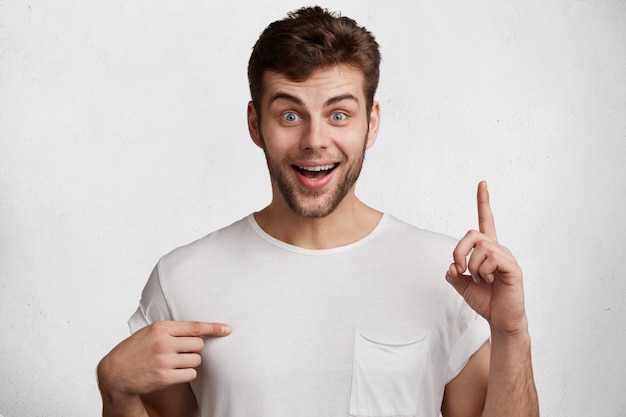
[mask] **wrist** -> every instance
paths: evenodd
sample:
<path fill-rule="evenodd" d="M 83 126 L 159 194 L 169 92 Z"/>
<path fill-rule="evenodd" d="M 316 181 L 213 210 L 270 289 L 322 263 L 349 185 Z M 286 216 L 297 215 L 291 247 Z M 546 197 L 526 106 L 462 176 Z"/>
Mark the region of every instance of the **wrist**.
<path fill-rule="evenodd" d="M 526 378 L 517 374 L 520 372 L 524 374 L 531 369 L 531 337 L 526 324 L 518 328 L 504 332 L 492 329 L 491 332 L 491 364 L 492 372 L 505 371 L 507 377 Z"/>
<path fill-rule="evenodd" d="M 490 324 L 491 336 L 491 342 L 492 346 L 497 346 L 504 349 L 506 351 L 514 351 L 518 350 L 525 351 L 530 349 L 531 338 L 526 317 L 525 314 L 521 320 L 520 320 L 518 325 L 509 327 L 504 330 L 496 327 Z"/>
<path fill-rule="evenodd" d="M 134 409 L 142 404 L 140 396 L 138 394 L 127 392 L 123 389 L 118 381 L 115 381 L 114 375 L 111 374 L 110 368 L 108 362 L 108 356 L 102 359 L 97 368 L 97 380 L 104 407 L 111 406 L 122 409 Z"/>
<path fill-rule="evenodd" d="M 101 385 L 100 389 L 102 400 L 103 417 L 124 417 L 129 416 L 148 417 L 147 412 L 139 395 L 135 394 L 129 394 L 114 390 L 110 390 Z"/>
<path fill-rule="evenodd" d="M 496 323 L 489 321 L 490 330 L 492 337 L 496 337 L 513 340 L 525 337 L 529 334 L 527 317 L 524 311 L 513 318 L 509 318 L 504 322 L 501 320 Z"/>
<path fill-rule="evenodd" d="M 531 336 L 527 329 L 514 332 L 502 332 L 491 330 L 491 342 L 492 346 L 496 346 L 504 348 L 507 350 L 514 350 L 521 349 L 526 350 L 530 348 L 531 340 Z"/>

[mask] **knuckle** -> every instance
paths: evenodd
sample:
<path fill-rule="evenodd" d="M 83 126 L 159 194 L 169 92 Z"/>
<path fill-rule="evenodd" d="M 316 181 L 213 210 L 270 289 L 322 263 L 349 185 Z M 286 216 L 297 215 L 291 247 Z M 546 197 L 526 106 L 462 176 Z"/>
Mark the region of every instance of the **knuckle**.
<path fill-rule="evenodd" d="M 175 382 L 178 383 L 190 382 L 197 378 L 198 373 L 197 372 L 194 368 L 182 368 L 184 369 L 179 369 L 175 371 L 175 376 L 171 377 L 174 379 L 175 377 Z"/>
<path fill-rule="evenodd" d="M 193 321 L 189 323 L 189 332 L 191 336 L 197 336 L 201 335 L 201 330 L 202 328 L 201 323 L 196 321 Z"/>
<path fill-rule="evenodd" d="M 475 248 L 478 249 L 482 249 L 486 248 L 486 241 L 481 239 L 482 240 L 477 240 L 475 244 Z M 487 249 L 488 251 L 488 248 Z"/>
<path fill-rule="evenodd" d="M 185 379 L 188 381 L 192 381 L 196 379 L 198 374 L 197 370 L 192 368 L 191 368 L 187 370 L 187 374 Z"/>
<path fill-rule="evenodd" d="M 155 353 L 163 353 L 169 351 L 171 347 L 169 340 L 170 339 L 160 338 L 154 341 L 152 345 L 152 351 Z"/>
<path fill-rule="evenodd" d="M 198 352 L 204 349 L 205 343 L 203 339 L 201 338 L 196 339 L 198 340 L 197 350 Z"/>
<path fill-rule="evenodd" d="M 453 251 L 453 255 L 455 258 L 459 257 L 463 257 L 465 256 L 464 251 L 465 250 L 461 247 L 457 246 Z"/>
<path fill-rule="evenodd" d="M 192 342 L 191 340 L 189 343 L 188 350 L 189 353 L 197 353 L 203 350 L 205 344 L 203 339 L 198 337 L 195 337 Z"/>
<path fill-rule="evenodd" d="M 159 355 L 154 358 L 153 362 L 154 368 L 155 368 L 157 372 L 165 372 L 165 370 L 169 368 L 169 361 L 166 357 L 162 355 Z"/>
<path fill-rule="evenodd" d="M 201 355 L 196 353 L 197 354 L 192 354 L 191 359 L 191 367 L 193 368 L 197 367 L 201 364 L 202 360 Z"/>
<path fill-rule="evenodd" d="M 171 381 L 171 371 L 168 369 L 157 369 L 154 373 L 154 378 L 156 385 L 161 385 L 159 386 L 168 385 Z"/>
<path fill-rule="evenodd" d="M 160 334 L 164 333 L 168 333 L 169 335 L 169 327 L 167 322 L 161 321 L 157 321 L 159 322 L 152 323 L 149 328 L 152 333 Z"/>

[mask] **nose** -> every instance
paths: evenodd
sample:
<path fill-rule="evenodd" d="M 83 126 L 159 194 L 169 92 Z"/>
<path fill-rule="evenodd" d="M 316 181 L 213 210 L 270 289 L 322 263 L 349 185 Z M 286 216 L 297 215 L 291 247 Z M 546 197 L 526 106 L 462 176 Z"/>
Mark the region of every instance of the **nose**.
<path fill-rule="evenodd" d="M 302 133 L 301 144 L 301 148 L 304 150 L 311 150 L 324 149 L 328 147 L 330 142 L 330 133 L 327 127 L 321 120 L 311 119 L 306 125 L 306 127 Z"/>

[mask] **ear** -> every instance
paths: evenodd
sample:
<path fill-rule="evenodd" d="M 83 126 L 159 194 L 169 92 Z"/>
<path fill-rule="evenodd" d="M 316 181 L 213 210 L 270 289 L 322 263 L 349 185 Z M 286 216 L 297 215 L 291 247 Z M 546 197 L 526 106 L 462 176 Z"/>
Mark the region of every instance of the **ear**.
<path fill-rule="evenodd" d="M 373 145 L 376 140 L 378 134 L 380 123 L 380 105 L 378 101 L 374 101 L 372 107 L 371 112 L 369 116 L 369 128 L 366 145 L 366 149 L 369 149 Z"/>
<path fill-rule="evenodd" d="M 247 109 L 247 120 L 249 133 L 252 140 L 258 147 L 263 148 L 263 143 L 260 132 L 259 120 L 256 109 L 252 101 L 249 101 Z"/>

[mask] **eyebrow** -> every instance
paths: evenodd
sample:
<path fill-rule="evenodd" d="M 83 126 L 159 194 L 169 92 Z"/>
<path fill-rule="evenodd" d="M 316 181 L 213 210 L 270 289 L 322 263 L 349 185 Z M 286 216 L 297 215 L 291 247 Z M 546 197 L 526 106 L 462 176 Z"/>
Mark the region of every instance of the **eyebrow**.
<path fill-rule="evenodd" d="M 329 98 L 324 104 L 324 107 L 328 107 L 339 102 L 346 100 L 350 100 L 354 101 L 358 104 L 359 102 L 358 97 L 348 93 Z M 303 101 L 299 98 L 289 94 L 281 92 L 274 94 L 270 99 L 270 104 L 277 100 L 283 99 L 291 102 L 297 105 L 304 105 Z"/>
<path fill-rule="evenodd" d="M 351 100 L 357 103 L 358 104 L 359 102 L 358 98 L 355 96 L 351 94 L 345 94 L 334 97 L 333 97 L 327 100 L 325 104 L 325 107 L 327 107 L 345 100 Z"/>

